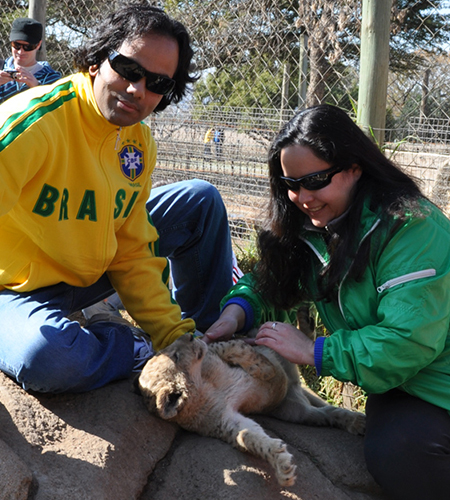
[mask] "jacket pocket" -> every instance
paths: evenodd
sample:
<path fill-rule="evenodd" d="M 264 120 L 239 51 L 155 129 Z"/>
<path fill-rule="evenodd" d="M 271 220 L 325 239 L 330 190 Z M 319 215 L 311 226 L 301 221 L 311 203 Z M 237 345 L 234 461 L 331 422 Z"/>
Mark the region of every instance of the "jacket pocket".
<path fill-rule="evenodd" d="M 431 277 L 436 275 L 436 269 L 427 269 L 425 270 L 418 271 L 406 274 L 393 279 L 389 280 L 377 288 L 377 292 L 380 293 L 395 286 L 409 282 L 415 280 L 423 278 Z"/>

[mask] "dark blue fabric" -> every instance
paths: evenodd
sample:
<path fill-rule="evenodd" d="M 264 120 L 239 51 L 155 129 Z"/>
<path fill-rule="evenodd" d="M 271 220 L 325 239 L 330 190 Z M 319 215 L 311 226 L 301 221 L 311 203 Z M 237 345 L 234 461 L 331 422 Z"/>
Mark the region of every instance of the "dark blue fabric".
<path fill-rule="evenodd" d="M 448 500 L 450 496 L 450 416 L 447 411 L 397 389 L 381 394 L 370 394 L 366 405 L 367 425 L 364 449 L 367 466 L 369 471 L 392 500 Z"/>

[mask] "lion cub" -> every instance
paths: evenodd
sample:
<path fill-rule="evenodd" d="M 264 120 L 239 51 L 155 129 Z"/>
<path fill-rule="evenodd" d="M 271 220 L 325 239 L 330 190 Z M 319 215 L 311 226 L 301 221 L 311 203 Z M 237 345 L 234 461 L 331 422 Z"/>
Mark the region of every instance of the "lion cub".
<path fill-rule="evenodd" d="M 136 382 L 150 412 L 155 413 L 165 420 L 176 422 L 185 429 L 224 440 L 241 450 L 250 452 L 268 461 L 274 469 L 279 483 L 284 487 L 294 484 L 296 467 L 292 462 L 292 457 L 283 441 L 269 437 L 260 425 L 244 415 L 249 414 L 266 414 L 290 422 L 320 426 L 335 426 L 354 434 L 363 434 L 365 427 L 365 415 L 331 406 L 313 394 L 301 388 L 297 367 L 279 356 L 271 349 L 261 346 L 251 346 L 242 340 L 235 340 L 208 345 L 200 339 L 194 339 L 192 335 L 185 334 L 148 361 Z"/>

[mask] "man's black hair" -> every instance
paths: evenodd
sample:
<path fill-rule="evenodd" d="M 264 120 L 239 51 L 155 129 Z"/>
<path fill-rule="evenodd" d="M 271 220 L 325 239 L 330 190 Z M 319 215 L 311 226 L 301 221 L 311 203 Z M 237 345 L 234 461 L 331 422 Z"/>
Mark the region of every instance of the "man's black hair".
<path fill-rule="evenodd" d="M 94 36 L 83 46 L 75 51 L 74 63 L 77 70 L 87 72 L 90 66 L 96 65 L 100 66 L 112 51 L 118 50 L 125 41 L 132 41 L 150 34 L 162 35 L 175 39 L 179 47 L 179 57 L 178 66 L 173 77 L 176 83 L 172 92 L 162 98 L 154 112 L 162 111 L 171 103 L 179 103 L 186 93 L 187 84 L 194 82 L 197 78 L 190 73 L 193 52 L 189 35 L 183 24 L 168 16 L 162 9 L 144 3 L 138 3 L 124 4 L 116 11 L 108 15 L 97 25 Z"/>

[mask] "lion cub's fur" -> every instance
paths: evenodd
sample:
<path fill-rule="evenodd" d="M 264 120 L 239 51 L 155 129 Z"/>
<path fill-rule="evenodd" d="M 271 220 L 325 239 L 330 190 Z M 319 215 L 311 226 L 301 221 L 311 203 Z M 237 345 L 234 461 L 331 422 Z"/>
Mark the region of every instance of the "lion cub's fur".
<path fill-rule="evenodd" d="M 195 339 L 187 333 L 148 361 L 137 380 L 138 386 L 149 410 L 166 420 L 175 422 L 185 429 L 224 440 L 238 448 L 261 457 L 266 460 L 274 467 L 279 484 L 286 486 L 294 484 L 296 467 L 292 462 L 292 457 L 282 440 L 269 437 L 259 424 L 244 415 L 251 414 L 267 414 L 290 422 L 321 426 L 335 426 L 356 434 L 363 434 L 365 426 L 364 415 L 329 405 L 319 398 L 301 387 L 297 367 L 279 356 L 272 350 L 261 346 L 253 347 L 241 340 L 235 340 L 208 345 L 200 339 Z"/>

